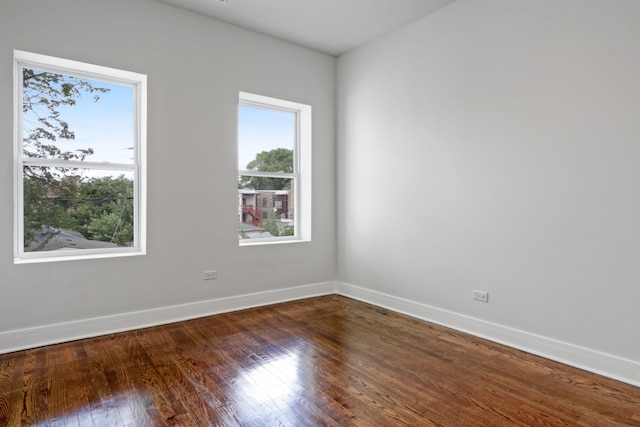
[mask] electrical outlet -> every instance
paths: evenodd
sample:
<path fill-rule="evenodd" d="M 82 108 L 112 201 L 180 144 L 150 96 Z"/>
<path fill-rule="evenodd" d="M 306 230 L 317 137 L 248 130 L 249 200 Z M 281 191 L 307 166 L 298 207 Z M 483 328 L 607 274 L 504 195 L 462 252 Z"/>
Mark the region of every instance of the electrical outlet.
<path fill-rule="evenodd" d="M 473 293 L 473 299 L 479 301 L 484 302 L 488 302 L 489 298 L 489 296 L 488 292 L 476 290 L 474 290 Z"/>
<path fill-rule="evenodd" d="M 217 278 L 217 272 L 216 270 L 212 270 L 210 271 L 204 271 L 204 280 L 213 280 Z"/>

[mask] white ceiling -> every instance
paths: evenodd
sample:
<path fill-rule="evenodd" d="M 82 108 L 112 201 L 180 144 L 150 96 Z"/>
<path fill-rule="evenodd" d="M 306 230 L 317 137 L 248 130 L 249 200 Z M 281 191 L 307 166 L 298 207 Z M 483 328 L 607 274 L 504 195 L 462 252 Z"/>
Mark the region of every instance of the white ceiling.
<path fill-rule="evenodd" d="M 168 3 L 252 30 L 337 56 L 364 43 L 391 32 L 416 21 L 457 0 L 160 0 Z"/>

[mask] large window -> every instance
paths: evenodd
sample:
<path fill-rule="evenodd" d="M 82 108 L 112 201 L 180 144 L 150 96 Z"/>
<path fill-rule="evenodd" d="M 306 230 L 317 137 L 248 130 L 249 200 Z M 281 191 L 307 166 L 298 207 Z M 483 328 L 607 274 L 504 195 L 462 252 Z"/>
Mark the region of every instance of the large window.
<path fill-rule="evenodd" d="M 14 58 L 15 150 L 15 213 L 14 250 L 16 262 L 26 262 L 141 254 L 145 253 L 145 159 L 146 119 L 146 75 L 15 50 Z"/>
<path fill-rule="evenodd" d="M 238 111 L 238 222 L 239 226 L 238 233 L 241 244 L 310 240 L 311 178 L 311 107 L 307 105 L 241 92 Z"/>

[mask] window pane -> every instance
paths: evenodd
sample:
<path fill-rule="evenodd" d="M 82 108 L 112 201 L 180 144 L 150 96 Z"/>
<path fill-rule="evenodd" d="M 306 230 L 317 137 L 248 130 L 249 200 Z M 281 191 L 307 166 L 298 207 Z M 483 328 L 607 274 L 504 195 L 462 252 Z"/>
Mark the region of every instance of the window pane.
<path fill-rule="evenodd" d="M 273 178 L 246 176 L 240 176 L 238 196 L 239 202 L 239 239 L 247 239 L 266 238 L 295 235 L 295 202 L 294 198 L 295 180 L 287 178 Z"/>
<path fill-rule="evenodd" d="M 28 166 L 23 168 L 24 204 L 24 252 L 92 249 L 126 247 L 134 246 L 134 185 L 133 172 L 122 172 Z"/>
<path fill-rule="evenodd" d="M 294 172 L 293 152 L 295 144 L 296 124 L 296 113 L 269 110 L 241 105 L 239 109 L 238 134 L 239 156 L 239 170 L 254 170 L 274 172 Z"/>
<path fill-rule="evenodd" d="M 101 82 L 27 68 L 23 68 L 23 152 L 26 158 L 45 159 L 76 160 L 130 164 L 134 163 L 134 91 L 132 87 Z"/>

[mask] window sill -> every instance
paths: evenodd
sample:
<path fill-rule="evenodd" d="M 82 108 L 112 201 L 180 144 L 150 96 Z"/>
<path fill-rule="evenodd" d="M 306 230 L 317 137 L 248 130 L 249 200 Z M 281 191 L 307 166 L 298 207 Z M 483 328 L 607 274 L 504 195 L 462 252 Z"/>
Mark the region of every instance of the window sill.
<path fill-rule="evenodd" d="M 290 238 L 292 239 L 280 238 L 276 239 L 247 239 L 239 240 L 239 247 L 248 246 L 278 245 L 297 243 L 307 243 L 311 241 L 310 239 Z"/>
<path fill-rule="evenodd" d="M 93 259 L 124 257 L 145 255 L 146 251 L 136 250 L 130 250 L 128 251 L 102 253 L 86 253 L 75 255 L 58 255 L 30 257 L 31 256 L 18 257 L 14 257 L 14 264 L 26 264 L 50 262 L 71 261 Z"/>

